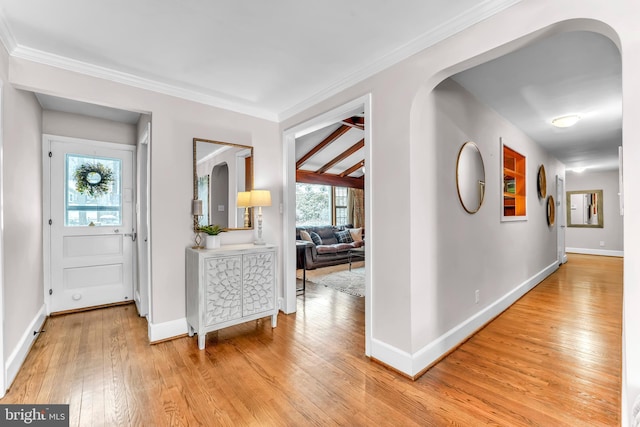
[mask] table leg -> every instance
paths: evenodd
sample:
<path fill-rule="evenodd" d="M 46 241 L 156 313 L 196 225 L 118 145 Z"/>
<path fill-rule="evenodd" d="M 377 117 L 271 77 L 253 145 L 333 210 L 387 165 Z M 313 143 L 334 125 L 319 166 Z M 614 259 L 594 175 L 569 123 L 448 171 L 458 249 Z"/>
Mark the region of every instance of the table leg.
<path fill-rule="evenodd" d="M 298 288 L 297 287 L 296 292 L 300 291 L 304 294 L 306 290 L 306 247 L 307 246 L 303 247 L 302 258 L 303 258 L 302 262 L 303 276 L 302 281 L 303 279 L 302 288 Z"/>

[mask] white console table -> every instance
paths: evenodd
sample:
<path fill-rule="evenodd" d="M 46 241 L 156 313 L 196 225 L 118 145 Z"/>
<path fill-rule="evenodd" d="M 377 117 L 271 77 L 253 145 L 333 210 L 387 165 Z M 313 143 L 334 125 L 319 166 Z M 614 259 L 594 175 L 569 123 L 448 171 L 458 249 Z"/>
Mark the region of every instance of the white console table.
<path fill-rule="evenodd" d="M 276 328 L 278 315 L 276 288 L 276 247 L 272 245 L 257 246 L 252 244 L 222 246 L 216 249 L 186 249 L 186 276 L 187 282 L 186 291 L 187 319 L 190 337 L 197 332 L 199 349 L 204 349 L 206 333 L 241 323 L 265 317 L 271 316 L 272 327 Z"/>

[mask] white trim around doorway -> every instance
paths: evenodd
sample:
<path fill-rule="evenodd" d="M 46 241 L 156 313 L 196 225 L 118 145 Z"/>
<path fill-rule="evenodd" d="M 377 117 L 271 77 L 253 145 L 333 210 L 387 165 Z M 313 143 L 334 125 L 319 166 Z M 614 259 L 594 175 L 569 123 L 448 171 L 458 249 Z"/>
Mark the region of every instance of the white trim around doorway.
<path fill-rule="evenodd" d="M 296 292 L 295 204 L 296 200 L 295 190 L 296 174 L 295 139 L 302 136 L 342 120 L 351 112 L 358 108 L 364 108 L 365 124 L 364 134 L 365 140 L 365 163 L 368 177 L 372 176 L 371 148 L 372 144 L 372 124 L 371 115 L 372 94 L 367 94 L 302 123 L 287 129 L 283 131 L 284 179 L 283 205 L 284 209 L 283 240 L 284 276 L 283 280 L 284 296 L 282 307 L 282 311 L 288 314 L 296 312 L 297 299 Z M 372 324 L 372 300 L 374 296 L 372 290 L 372 263 L 368 262 L 365 267 L 365 355 L 371 356 Z M 372 233 L 372 202 L 371 179 L 367 178 L 365 182 L 365 230 L 367 230 L 367 244 L 365 248 L 365 259 L 371 259 L 371 253 L 375 233 Z"/>

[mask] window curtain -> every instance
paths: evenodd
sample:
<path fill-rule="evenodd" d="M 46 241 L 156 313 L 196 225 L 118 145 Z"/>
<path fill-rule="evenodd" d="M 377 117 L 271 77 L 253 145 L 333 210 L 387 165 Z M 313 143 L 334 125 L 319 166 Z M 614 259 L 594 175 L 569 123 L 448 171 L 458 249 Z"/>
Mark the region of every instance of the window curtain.
<path fill-rule="evenodd" d="M 347 222 L 352 224 L 356 228 L 364 227 L 365 224 L 364 219 L 364 190 L 362 189 L 349 188 L 347 196 Z"/>

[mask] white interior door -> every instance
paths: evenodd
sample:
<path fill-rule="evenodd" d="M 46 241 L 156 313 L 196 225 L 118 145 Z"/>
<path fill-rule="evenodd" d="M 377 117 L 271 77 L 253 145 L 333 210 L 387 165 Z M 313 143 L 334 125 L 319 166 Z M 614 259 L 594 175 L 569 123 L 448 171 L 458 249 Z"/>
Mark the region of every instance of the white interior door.
<path fill-rule="evenodd" d="M 49 185 L 50 227 L 49 312 L 65 311 L 131 300 L 133 296 L 133 266 L 134 244 L 136 236 L 133 210 L 134 202 L 134 147 L 123 145 L 65 138 L 50 137 L 49 141 Z"/>
<path fill-rule="evenodd" d="M 559 264 L 564 264 L 567 260 L 565 245 L 566 216 L 565 187 L 563 178 L 557 176 L 556 182 L 557 186 L 556 191 L 556 222 L 558 227 L 557 232 L 558 260 Z"/>

